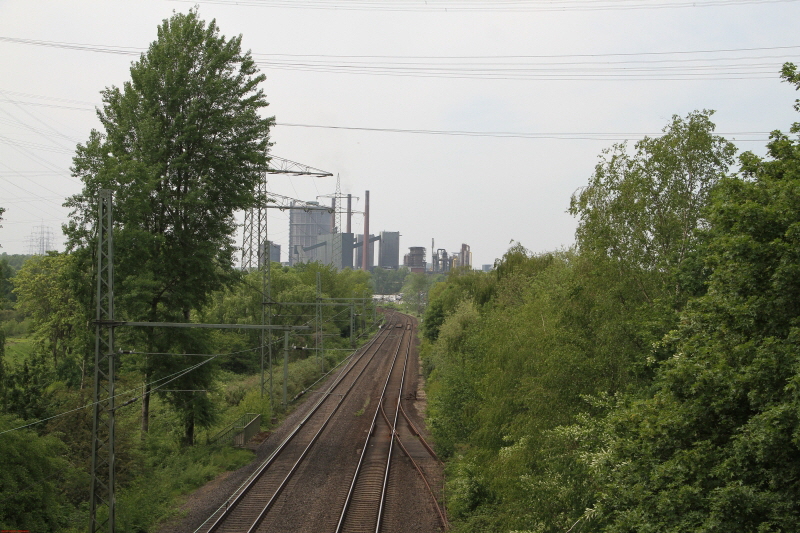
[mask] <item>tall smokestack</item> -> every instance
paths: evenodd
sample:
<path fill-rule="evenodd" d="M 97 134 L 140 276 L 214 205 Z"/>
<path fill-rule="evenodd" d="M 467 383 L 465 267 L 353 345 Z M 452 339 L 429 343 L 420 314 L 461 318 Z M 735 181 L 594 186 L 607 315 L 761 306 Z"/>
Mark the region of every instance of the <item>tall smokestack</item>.
<path fill-rule="evenodd" d="M 346 229 L 347 229 L 346 233 L 352 233 L 351 223 L 352 213 L 352 198 L 351 194 L 347 194 L 347 224 Z"/>
<path fill-rule="evenodd" d="M 367 271 L 368 269 L 368 259 L 369 237 L 369 193 L 368 189 L 365 193 L 365 203 L 364 226 L 364 235 L 362 247 L 362 270 Z"/>
<path fill-rule="evenodd" d="M 341 231 L 340 228 L 336 228 L 336 220 L 337 222 L 336 211 L 337 207 L 336 203 L 337 199 L 334 196 L 331 201 L 332 212 L 331 223 L 331 229 L 330 234 L 334 234 Z"/>

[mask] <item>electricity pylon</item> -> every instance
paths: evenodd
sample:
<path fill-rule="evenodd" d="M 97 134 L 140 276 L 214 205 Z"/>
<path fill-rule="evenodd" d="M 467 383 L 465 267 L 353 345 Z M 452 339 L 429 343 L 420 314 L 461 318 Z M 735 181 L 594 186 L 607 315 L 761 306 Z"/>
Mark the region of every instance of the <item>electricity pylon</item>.
<path fill-rule="evenodd" d="M 258 184 L 256 192 L 257 197 L 261 203 L 257 206 L 245 211 L 243 229 L 243 239 L 241 268 L 246 271 L 259 268 L 259 266 L 264 265 L 264 253 L 268 263 L 270 255 L 269 244 L 267 240 L 267 203 L 276 200 L 280 195 L 268 194 L 267 183 L 267 175 L 272 174 L 284 174 L 295 176 L 329 177 L 332 173 L 273 155 L 270 159 L 270 166 L 263 178 Z"/>
<path fill-rule="evenodd" d="M 93 404 L 94 408 L 92 442 L 90 503 L 90 533 L 95 533 L 107 529 L 111 533 L 115 532 L 115 451 L 114 447 L 115 409 L 114 401 L 115 391 L 114 316 L 113 287 L 112 192 L 103 188 L 99 193 L 98 210 L 98 238 L 97 281 L 95 333 L 95 367 Z"/>

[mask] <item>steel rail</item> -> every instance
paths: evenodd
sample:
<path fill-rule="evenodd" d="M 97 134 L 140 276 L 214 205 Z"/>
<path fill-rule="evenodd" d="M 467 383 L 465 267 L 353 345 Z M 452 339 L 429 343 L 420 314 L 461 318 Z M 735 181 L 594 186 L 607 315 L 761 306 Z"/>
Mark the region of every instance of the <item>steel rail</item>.
<path fill-rule="evenodd" d="M 371 425 L 364 443 L 360 457 L 354 473 L 352 479 L 335 532 L 341 533 L 348 510 L 351 503 L 355 488 L 369 446 L 369 442 L 375 430 L 378 414 L 396 363 L 405 334 L 406 329 L 403 329 L 403 334 L 399 343 L 381 393 L 379 402 L 372 419 Z M 387 326 L 386 330 L 391 330 Z"/>
<path fill-rule="evenodd" d="M 418 429 L 411 420 L 401 403 L 400 409 L 403 416 L 408 424 L 413 435 L 419 438 L 419 441 L 428 452 L 431 456 L 434 459 L 441 464 L 444 464 L 432 448 L 424 438 Z"/>
<path fill-rule="evenodd" d="M 399 434 L 395 433 L 395 438 L 401 449 L 417 471 L 426 487 L 432 499 L 441 523 L 444 530 L 449 530 L 449 525 L 444 512 L 423 470 L 405 446 Z M 412 434 L 418 437 L 420 442 L 437 462 L 442 463 L 429 448 L 423 437 L 418 433 L 412 423 L 408 418 L 403 409 L 401 404 L 401 410 L 408 424 L 412 429 Z M 386 424 L 390 425 L 388 417 L 382 407 L 381 411 Z"/>
<path fill-rule="evenodd" d="M 399 414 L 403 391 L 407 367 L 411 344 L 411 337 L 409 334 L 401 377 L 393 423 L 391 426 L 391 436 L 389 450 L 385 470 L 384 478 L 377 519 L 375 533 L 379 533 L 384 507 L 391 465 L 392 454 L 395 440 L 397 436 L 397 422 Z M 406 331 L 411 331 L 410 322 L 408 322 Z M 383 398 L 379 406 L 383 412 Z"/>
<path fill-rule="evenodd" d="M 261 523 L 296 471 L 298 467 L 316 442 L 328 424 L 353 388 L 360 377 L 369 366 L 369 361 L 358 373 L 352 383 L 344 393 L 339 398 L 338 402 L 309 442 L 285 477 L 254 521 L 246 533 L 255 533 Z M 382 344 L 391 336 L 387 335 L 382 341 L 378 348 L 379 350 Z M 376 354 L 378 350 L 376 350 L 372 357 Z M 328 395 L 334 394 L 329 392 Z"/>
<path fill-rule="evenodd" d="M 231 499 L 226 500 L 223 511 L 205 532 L 210 533 L 218 529 L 241 502 L 267 469 L 315 413 L 326 399 L 330 397 L 332 392 L 373 347 L 381 337 L 381 342 L 372 354 L 366 366 L 377 353 L 381 346 L 390 336 L 381 334 L 390 330 L 383 327 L 367 345 L 361 348 L 361 355 L 349 363 L 349 367 L 341 372 L 334 382 L 312 407 L 306 415 L 293 430 L 279 445 L 253 474 L 238 488 L 235 496 Z M 206 521 L 195 531 L 200 531 L 205 525 Z M 222 507 L 220 507 L 214 514 L 218 513 Z M 357 377 L 351 387 L 355 384 Z"/>

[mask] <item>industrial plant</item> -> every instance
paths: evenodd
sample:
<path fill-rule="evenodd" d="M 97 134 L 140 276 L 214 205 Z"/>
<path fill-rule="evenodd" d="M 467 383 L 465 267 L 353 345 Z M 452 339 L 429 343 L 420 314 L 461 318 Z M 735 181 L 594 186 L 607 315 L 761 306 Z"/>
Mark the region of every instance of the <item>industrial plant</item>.
<path fill-rule="evenodd" d="M 365 191 L 364 233 L 355 235 L 352 231 L 352 195 L 334 195 L 330 207 L 322 205 L 318 202 L 292 202 L 290 214 L 289 235 L 289 265 L 317 261 L 340 269 L 355 268 L 370 270 L 375 267 L 375 247 L 378 242 L 378 266 L 387 269 L 399 269 L 400 231 L 382 231 L 377 235 L 369 233 L 369 191 Z M 346 230 L 342 232 L 338 222 L 342 210 L 337 210 L 336 199 L 348 201 L 344 210 L 346 217 Z"/>
<path fill-rule="evenodd" d="M 341 194 L 337 179 L 337 192 L 324 197 L 331 198 L 330 206 L 317 201 L 302 201 L 266 192 L 266 182 L 263 187 L 263 192 L 271 197 L 273 202 L 266 207 L 289 211 L 289 240 L 287 253 L 289 266 L 301 263 L 317 262 L 333 266 L 339 270 L 348 268 L 353 269 L 371 270 L 377 267 L 385 269 L 397 270 L 402 266 L 415 273 L 446 273 L 457 268 L 473 268 L 472 255 L 469 244 L 462 244 L 460 250 L 453 252 L 435 246 L 435 240 L 431 241 L 431 262 L 426 261 L 427 249 L 422 246 L 409 247 L 400 264 L 400 231 L 382 231 L 377 234 L 370 233 L 370 214 L 369 191 L 365 191 L 364 211 L 353 211 L 352 206 L 352 194 Z M 280 262 L 281 246 L 266 239 L 266 208 L 255 208 L 245 214 L 244 235 L 242 250 L 242 268 L 247 269 L 264 264 L 266 256 L 273 262 Z M 292 165 L 291 172 L 295 174 L 326 175 L 330 174 L 289 161 Z M 363 215 L 363 233 L 355 234 L 352 230 L 352 218 L 354 214 Z M 254 244 L 260 241 L 260 247 Z"/>

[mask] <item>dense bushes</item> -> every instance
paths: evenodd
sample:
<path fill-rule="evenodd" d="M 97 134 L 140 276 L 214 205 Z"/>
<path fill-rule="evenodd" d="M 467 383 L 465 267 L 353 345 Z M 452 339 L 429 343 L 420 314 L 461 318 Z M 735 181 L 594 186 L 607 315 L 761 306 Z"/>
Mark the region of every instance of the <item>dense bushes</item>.
<path fill-rule="evenodd" d="M 13 508 L 0 504 L 0 524 L 7 529 L 28 528 L 39 531 L 65 530 L 68 525 L 87 524 L 92 417 L 91 408 L 91 368 L 85 365 L 92 351 L 85 346 L 91 337 L 79 291 L 88 280 L 73 267 L 79 262 L 73 254 L 52 254 L 27 261 L 11 279 L 16 288 L 17 310 L 32 324 L 27 353 L 4 354 L 5 337 L 0 323 L 0 450 L 0 498 Z M 274 405 L 270 398 L 268 373 L 264 396 L 260 386 L 260 336 L 256 330 L 204 330 L 197 354 L 180 355 L 181 365 L 171 360 L 170 369 L 185 370 L 209 358 L 199 354 L 218 354 L 204 369 L 208 374 L 208 387 L 183 386 L 179 380 L 153 383 L 148 432 L 142 431 L 140 409 L 143 375 L 139 357 L 176 357 L 167 353 L 145 354 L 146 339 L 134 334 L 125 334 L 120 330 L 117 345 L 131 352 L 118 358 L 117 406 L 130 400 L 134 403 L 117 410 L 116 438 L 118 529 L 143 532 L 175 512 L 176 499 L 227 469 L 236 467 L 253 458 L 250 452 L 228 450 L 207 442 L 244 413 L 261 413 L 265 430 L 282 410 L 283 370 L 283 335 L 273 335 Z M 369 296 L 369 274 L 359 271 L 338 272 L 324 265 L 312 264 L 287 269 L 273 264 L 272 274 L 273 324 L 294 325 L 314 324 L 318 272 L 321 279 L 321 298 Z M 315 348 L 315 329 L 291 334 L 287 391 L 289 401 L 320 378 L 321 367 L 327 371 L 346 357 L 350 343 L 350 305 L 323 308 L 325 347 L 332 348 L 318 360 Z M 212 294 L 208 306 L 194 311 L 199 322 L 258 324 L 262 318 L 261 273 L 243 274 L 234 285 Z M 185 434 L 186 418 L 179 402 L 188 397 L 196 405 L 203 405 L 203 412 L 196 413 L 195 446 L 186 446 Z M 6 430 L 52 417 L 27 429 L 1 433 Z M 369 311 L 370 303 L 356 305 Z"/>
<path fill-rule="evenodd" d="M 489 274 L 455 274 L 433 290 L 425 318 L 424 364 L 428 374 L 430 424 L 439 450 L 448 460 L 448 506 L 457 531 L 613 532 L 710 531 L 792 531 L 800 529 L 800 460 L 798 384 L 800 380 L 800 142 L 775 132 L 766 161 L 744 153 L 739 175 L 726 176 L 733 151 L 731 145 L 713 134 L 709 111 L 674 119 L 661 138 L 641 141 L 631 156 L 622 145 L 603 155 L 590 184 L 573 198 L 572 212 L 580 218 L 576 250 L 535 256 L 515 245 Z M 800 76 L 788 65 L 784 77 L 800 87 Z"/>

